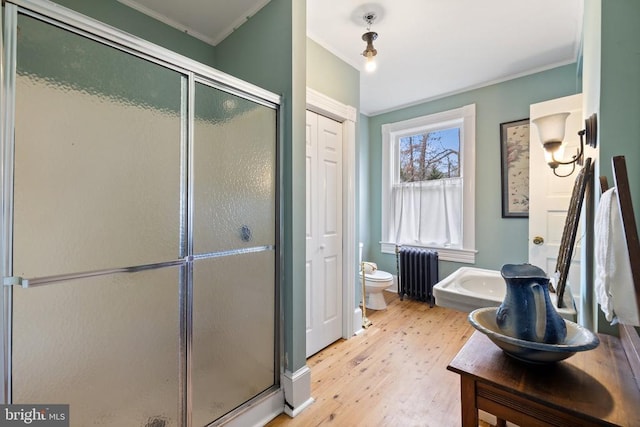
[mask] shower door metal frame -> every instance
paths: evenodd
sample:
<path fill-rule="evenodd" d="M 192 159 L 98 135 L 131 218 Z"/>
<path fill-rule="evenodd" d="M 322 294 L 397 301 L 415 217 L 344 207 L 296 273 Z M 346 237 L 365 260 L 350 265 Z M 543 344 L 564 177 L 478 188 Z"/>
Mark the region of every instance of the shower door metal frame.
<path fill-rule="evenodd" d="M 259 394 L 229 414 L 234 414 L 280 389 L 280 375 L 283 369 L 281 358 L 282 346 L 280 288 L 283 258 L 281 253 L 282 229 L 282 199 L 280 191 L 282 181 L 281 104 L 280 96 L 171 51 L 53 3 L 39 0 L 7 0 L 4 4 L 4 15 L 0 23 L 0 43 L 2 50 L 0 57 L 0 124 L 2 129 L 0 149 L 0 188 L 2 192 L 0 264 L 3 279 L 2 294 L 2 337 L 0 343 L 0 373 L 3 383 L 0 389 L 0 403 L 12 404 L 11 378 L 12 302 L 14 284 L 26 287 L 43 286 L 63 281 L 119 273 L 132 273 L 138 271 L 182 265 L 179 289 L 180 318 L 179 391 L 179 413 L 182 425 L 191 427 L 191 379 L 193 262 L 198 259 L 265 251 L 275 251 L 274 338 L 274 382 L 272 387 Z M 180 174 L 180 253 L 178 259 L 162 263 L 36 278 L 14 278 L 12 268 L 13 194 L 16 51 L 17 18 L 19 13 L 26 15 L 182 74 Z M 275 241 L 273 245 L 207 254 L 193 255 L 193 148 L 194 98 L 196 81 L 273 109 L 276 113 L 275 158 Z M 226 414 L 219 421 L 229 418 Z"/>

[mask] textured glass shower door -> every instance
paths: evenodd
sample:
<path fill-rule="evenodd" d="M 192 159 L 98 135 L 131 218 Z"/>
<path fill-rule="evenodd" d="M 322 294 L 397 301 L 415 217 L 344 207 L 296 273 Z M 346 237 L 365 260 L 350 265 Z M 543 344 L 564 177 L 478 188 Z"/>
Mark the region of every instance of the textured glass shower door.
<path fill-rule="evenodd" d="M 181 426 L 180 368 L 185 365 L 181 358 L 181 292 L 186 276 L 181 243 L 182 189 L 183 93 L 187 83 L 183 74 L 19 13 L 17 22 L 13 236 L 13 275 L 30 279 L 33 288 L 13 290 L 12 377 L 12 403 L 70 404 L 71 425 L 142 425 Z"/>
<path fill-rule="evenodd" d="M 203 425 L 216 419 L 277 383 L 276 348 L 276 258 L 275 254 L 276 218 L 276 110 L 201 83 L 196 83 L 194 141 L 192 149 L 193 167 L 193 251 L 195 259 L 193 270 L 193 342 L 192 347 L 193 425 Z"/>
<path fill-rule="evenodd" d="M 277 220 L 277 106 L 165 62 L 114 47 L 80 30 L 69 31 L 30 14 L 17 13 L 14 159 L 4 176 L 12 188 L 2 193 L 13 205 L 9 221 L 3 220 L 10 236 L 10 276 L 28 279 L 29 288 L 10 287 L 9 295 L 11 320 L 10 341 L 10 403 L 70 404 L 71 426 L 167 426 L 207 425 L 278 385 Z"/>

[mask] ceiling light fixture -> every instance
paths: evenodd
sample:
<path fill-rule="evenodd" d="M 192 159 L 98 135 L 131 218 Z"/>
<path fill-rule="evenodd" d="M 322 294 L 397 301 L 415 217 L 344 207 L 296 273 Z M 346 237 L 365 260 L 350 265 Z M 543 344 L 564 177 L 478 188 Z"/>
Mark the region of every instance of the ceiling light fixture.
<path fill-rule="evenodd" d="M 563 143 L 567 118 L 571 113 L 565 112 L 545 116 L 532 120 L 538 129 L 541 142 L 545 151 L 545 158 L 548 164 L 553 170 L 554 175 L 561 177 L 565 177 L 569 176 L 574 172 L 576 163 L 581 164 L 584 152 L 584 143 L 594 148 L 597 146 L 597 117 L 595 113 L 585 120 L 585 129 L 579 131 L 580 145 L 578 152 L 570 161 L 562 161 L 557 159 L 556 156 L 562 158 L 566 144 Z M 571 171 L 565 175 L 558 175 L 556 171 L 559 165 L 573 165 Z"/>
<path fill-rule="evenodd" d="M 376 32 L 370 31 L 371 26 L 377 17 L 374 12 L 369 12 L 362 17 L 367 24 L 367 32 L 362 35 L 362 40 L 368 44 L 362 54 L 366 59 L 365 69 L 369 72 L 373 72 L 377 66 L 374 58 L 377 54 L 377 50 L 373 47 L 373 41 L 377 39 L 378 35 Z"/>

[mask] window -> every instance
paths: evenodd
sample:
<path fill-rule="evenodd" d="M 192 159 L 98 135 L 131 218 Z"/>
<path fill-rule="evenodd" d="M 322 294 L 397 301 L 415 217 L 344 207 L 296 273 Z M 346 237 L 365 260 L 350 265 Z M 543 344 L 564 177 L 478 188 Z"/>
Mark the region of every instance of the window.
<path fill-rule="evenodd" d="M 448 129 L 424 132 L 399 138 L 399 183 L 419 182 L 449 178 L 455 178 L 460 176 L 459 164 L 460 142 L 460 126 Z"/>
<path fill-rule="evenodd" d="M 404 244 L 434 248 L 438 250 L 440 259 L 461 262 L 475 263 L 474 213 L 475 188 L 474 184 L 475 164 L 475 104 L 460 108 L 382 126 L 383 146 L 382 231 L 382 252 L 395 253 L 395 244 Z"/>

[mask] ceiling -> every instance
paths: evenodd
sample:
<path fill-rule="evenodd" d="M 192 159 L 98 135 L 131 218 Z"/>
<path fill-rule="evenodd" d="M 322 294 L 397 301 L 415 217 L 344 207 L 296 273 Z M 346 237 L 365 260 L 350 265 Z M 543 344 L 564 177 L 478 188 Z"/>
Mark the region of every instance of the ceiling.
<path fill-rule="evenodd" d="M 583 5 L 584 0 L 378 0 L 370 2 L 359 0 L 307 0 L 307 33 L 309 37 L 341 59 L 360 70 L 360 112 L 372 115 L 567 64 L 575 62 L 580 52 Z M 193 0 L 178 2 L 174 0 L 118 0 L 215 46 L 236 28 L 267 4 L 269 0 Z M 365 72 L 362 53 L 366 44 L 361 38 L 367 26 L 362 16 L 371 12 L 377 14 L 371 30 L 380 34 L 374 44 L 377 51 L 377 70 L 372 73 Z"/>
<path fill-rule="evenodd" d="M 185 0 L 181 1 L 171 0 L 117 0 L 120 2 L 165 23 L 189 34 L 205 42 L 215 46 L 225 38 L 268 3 L 271 0 Z"/>

